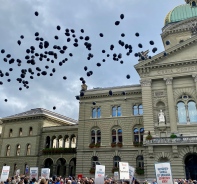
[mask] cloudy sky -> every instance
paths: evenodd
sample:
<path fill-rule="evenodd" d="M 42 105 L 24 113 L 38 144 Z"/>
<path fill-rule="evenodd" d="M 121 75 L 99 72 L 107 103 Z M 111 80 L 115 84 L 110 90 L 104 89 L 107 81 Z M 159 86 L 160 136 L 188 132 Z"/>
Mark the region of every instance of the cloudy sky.
<path fill-rule="evenodd" d="M 89 89 L 96 87 L 109 87 L 135 84 L 139 84 L 139 77 L 133 66 L 138 63 L 138 59 L 134 57 L 134 53 L 157 47 L 159 52 L 163 50 L 163 47 L 160 36 L 166 14 L 176 6 L 185 3 L 183 0 L 55 0 L 19 0 L 15 1 L 11 0 L 1 0 L 0 13 L 0 50 L 5 48 L 5 53 L 0 55 L 0 70 L 4 73 L 4 77 L 0 78 L 3 83 L 0 87 L 0 117 L 4 117 L 29 110 L 35 108 L 43 108 L 53 111 L 53 106 L 57 106 L 55 112 L 76 119 L 78 118 L 79 103 L 74 96 L 78 95 L 81 87 L 80 77 L 84 78 Z M 27 55 L 26 50 L 31 46 L 35 46 L 35 53 L 42 53 L 45 51 L 54 51 L 58 53 L 58 58 L 52 63 L 45 60 L 39 62 L 39 57 L 35 57 L 36 65 L 27 64 L 25 57 Z M 30 79 L 31 74 L 27 72 L 24 80 L 28 81 L 29 90 L 15 80 L 20 77 L 21 70 L 30 68 L 34 71 L 33 79 Z M 67 38 L 64 33 L 66 28 L 75 30 L 75 35 L 78 40 L 79 47 L 73 47 L 74 39 L 71 33 L 71 42 L 67 42 Z M 48 41 L 50 45 L 47 49 L 39 49 L 39 43 L 35 39 L 35 32 L 39 32 L 39 36 Z M 126 55 L 127 51 L 123 47 L 118 44 L 119 39 L 133 46 L 133 52 L 128 56 Z M 81 36 L 90 36 L 89 42 L 92 44 L 92 50 L 87 50 L 84 45 L 85 41 L 78 38 Z M 61 46 L 66 45 L 68 48 L 64 54 L 60 54 L 58 50 L 53 49 L 54 44 Z M 113 53 L 122 54 L 123 65 L 118 61 L 113 61 Z M 7 54 L 11 54 L 11 58 L 15 59 L 13 65 L 3 61 Z M 37 76 L 36 67 L 40 67 L 42 71 L 47 71 L 47 76 Z M 59 62 L 66 58 L 69 60 L 59 67 Z M 22 61 L 21 67 L 17 66 L 16 58 Z M 89 53 L 94 54 L 90 61 L 86 59 Z M 53 67 L 57 69 L 54 75 L 50 76 Z M 93 75 L 87 77 L 86 72 L 93 71 Z M 112 43 L 115 47 L 113 51 L 109 50 Z M 115 21 L 120 21 L 120 26 L 115 26 Z M 150 40 L 155 42 L 154 47 L 149 44 Z M 57 25 L 62 26 L 60 31 L 56 30 Z M 143 49 L 138 48 L 139 43 L 143 44 Z M 120 20 L 120 14 L 124 14 L 124 19 Z M 53 39 L 56 34 L 60 38 L 57 40 Z M 129 79 L 125 78 L 128 73 L 132 77 Z M 39 16 L 34 15 L 35 11 L 39 12 Z M 18 40 L 21 40 L 21 45 L 16 44 Z M 140 36 L 135 36 L 135 32 L 139 32 Z M 102 38 L 98 35 L 101 33 L 105 34 Z M 97 62 L 101 63 L 101 67 L 97 67 Z M 74 55 L 72 57 L 68 56 L 70 52 Z M 84 71 L 84 66 L 88 67 L 87 71 Z M 9 76 L 5 76 L 5 72 L 9 72 Z M 67 80 L 63 80 L 63 76 L 67 76 Z M 123 32 L 126 37 L 120 37 Z M 84 28 L 84 33 L 79 32 Z M 103 49 L 107 53 L 102 53 Z M 105 56 L 110 53 L 110 57 Z M 12 68 L 12 73 L 8 70 Z M 23 35 L 24 39 L 19 38 Z M 107 61 L 102 62 L 103 58 Z M 44 68 L 47 64 L 48 69 Z M 7 82 L 8 78 L 12 81 Z M 22 87 L 21 91 L 18 89 Z"/>

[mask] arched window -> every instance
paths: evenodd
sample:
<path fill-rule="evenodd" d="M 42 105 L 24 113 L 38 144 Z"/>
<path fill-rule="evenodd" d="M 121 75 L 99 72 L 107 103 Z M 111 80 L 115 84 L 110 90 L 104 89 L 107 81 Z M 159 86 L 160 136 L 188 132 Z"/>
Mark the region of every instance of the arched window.
<path fill-rule="evenodd" d="M 96 118 L 96 108 L 93 108 L 92 111 L 92 118 Z"/>
<path fill-rule="evenodd" d="M 178 113 L 178 117 L 179 123 L 184 124 L 182 123 L 187 123 L 186 112 L 186 110 L 184 102 L 179 102 L 177 103 Z"/>
<path fill-rule="evenodd" d="M 14 167 L 13 175 L 14 174 L 15 176 L 17 169 L 17 164 L 15 162 Z"/>
<path fill-rule="evenodd" d="M 97 130 L 97 143 L 101 143 L 101 131 L 99 130 Z"/>
<path fill-rule="evenodd" d="M 144 160 L 142 155 L 138 155 L 140 156 L 137 156 L 136 161 L 136 167 L 139 168 L 144 168 Z"/>
<path fill-rule="evenodd" d="M 32 135 L 33 133 L 33 128 L 31 126 L 29 129 L 29 135 Z"/>
<path fill-rule="evenodd" d="M 138 128 L 134 128 L 134 140 L 135 142 L 139 142 L 139 132 Z"/>
<path fill-rule="evenodd" d="M 93 108 L 92 111 L 92 118 L 100 118 L 101 116 L 101 108 L 99 107 L 95 108 Z"/>
<path fill-rule="evenodd" d="M 76 148 L 76 136 L 73 135 L 71 138 L 71 148 Z"/>
<path fill-rule="evenodd" d="M 22 136 L 22 128 L 20 128 L 19 131 L 19 136 Z"/>
<path fill-rule="evenodd" d="M 121 158 L 118 156 L 114 156 L 113 159 L 113 165 L 115 168 L 119 168 L 119 162 L 121 162 Z"/>
<path fill-rule="evenodd" d="M 46 137 L 45 148 L 50 148 L 50 137 L 48 136 Z"/>
<path fill-rule="evenodd" d="M 27 163 L 25 163 L 24 169 L 24 173 L 26 176 L 29 172 L 29 167 Z"/>
<path fill-rule="evenodd" d="M 196 103 L 193 101 L 189 101 L 188 106 L 189 118 L 191 123 L 196 122 L 197 122 L 197 116 Z"/>
<path fill-rule="evenodd" d="M 10 156 L 10 145 L 7 145 L 6 152 L 6 156 Z"/>
<path fill-rule="evenodd" d="M 57 148 L 57 139 L 54 135 L 52 138 L 52 148 Z"/>
<path fill-rule="evenodd" d="M 21 148 L 19 144 L 16 146 L 16 156 L 20 156 L 20 148 Z"/>
<path fill-rule="evenodd" d="M 133 108 L 133 114 L 134 116 L 139 115 L 143 115 L 143 108 L 142 104 L 138 105 L 134 105 Z"/>
<path fill-rule="evenodd" d="M 9 137 L 12 137 L 13 135 L 13 130 L 11 128 L 9 131 Z"/>
<path fill-rule="evenodd" d="M 122 116 L 122 111 L 120 106 L 113 106 L 112 109 L 112 117 L 118 117 Z"/>
<path fill-rule="evenodd" d="M 141 105 L 138 106 L 139 111 L 139 115 L 142 115 L 143 113 L 143 106 Z"/>
<path fill-rule="evenodd" d="M 133 132 L 134 134 L 134 142 L 143 142 L 144 128 L 134 128 Z"/>
<path fill-rule="evenodd" d="M 177 104 L 177 108 L 178 122 L 181 124 L 197 123 L 197 114 L 196 103 L 192 98 L 191 96 L 187 95 L 182 95 L 179 99 L 179 100 Z"/>
<path fill-rule="evenodd" d="M 63 138 L 60 134 L 60 136 L 58 136 L 57 144 L 58 148 L 62 148 L 63 144 Z"/>
<path fill-rule="evenodd" d="M 91 130 L 91 143 L 97 144 L 95 143 L 101 143 L 101 131 L 100 130 L 96 128 L 96 129 Z"/>
<path fill-rule="evenodd" d="M 65 148 L 69 148 L 71 146 L 69 145 L 70 139 L 68 135 L 66 135 L 64 139 L 65 144 L 64 142 L 65 146 Z"/>
<path fill-rule="evenodd" d="M 117 142 L 122 143 L 123 142 L 122 137 L 122 129 L 112 129 L 112 136 L 111 134 L 112 138 L 112 143 L 119 143 Z"/>
<path fill-rule="evenodd" d="M 93 156 L 91 159 L 91 166 L 92 168 L 96 168 L 96 165 L 100 165 L 99 160 L 97 156 Z"/>
<path fill-rule="evenodd" d="M 31 151 L 31 145 L 29 144 L 27 144 L 27 150 L 26 155 L 30 155 Z"/>

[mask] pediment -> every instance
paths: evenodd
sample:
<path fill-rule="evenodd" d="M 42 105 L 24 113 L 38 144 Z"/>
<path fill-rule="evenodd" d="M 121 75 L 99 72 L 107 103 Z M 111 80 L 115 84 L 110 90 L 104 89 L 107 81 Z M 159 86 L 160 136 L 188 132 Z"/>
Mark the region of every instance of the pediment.
<path fill-rule="evenodd" d="M 193 37 L 189 39 L 184 42 L 177 45 L 166 50 L 167 56 L 164 56 L 164 52 L 162 52 L 156 55 L 150 59 L 146 59 L 148 60 L 141 61 L 136 65 L 134 66 L 138 72 L 138 74 L 140 69 L 148 68 L 152 68 L 156 66 L 159 67 L 163 67 L 163 68 L 171 66 L 180 65 L 186 64 L 197 61 L 197 36 L 193 36 Z"/>

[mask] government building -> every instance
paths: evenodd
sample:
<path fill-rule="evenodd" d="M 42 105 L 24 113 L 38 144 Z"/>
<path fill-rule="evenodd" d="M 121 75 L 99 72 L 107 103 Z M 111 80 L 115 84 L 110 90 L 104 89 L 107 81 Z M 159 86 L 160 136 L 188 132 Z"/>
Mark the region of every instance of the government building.
<path fill-rule="evenodd" d="M 139 62 L 134 66 L 140 77 L 140 83 L 136 85 L 102 88 L 87 89 L 86 84 L 82 85 L 81 94 L 79 101 L 79 117 L 78 121 L 72 119 L 41 108 L 33 109 L 23 113 L 7 117 L 1 119 L 1 124 L 2 130 L 0 142 L 0 167 L 7 165 L 11 167 L 10 175 L 13 175 L 18 168 L 22 174 L 28 174 L 28 168 L 38 166 L 40 173 L 41 168 L 51 168 L 51 175 L 55 174 L 63 176 L 83 174 L 88 177 L 94 177 L 95 165 L 100 164 L 106 166 L 106 175 L 113 176 L 113 172 L 119 170 L 118 162 L 127 162 L 136 169 L 135 177 L 142 180 L 149 178 L 155 178 L 154 164 L 160 162 L 170 162 L 172 171 L 173 178 L 188 178 L 197 179 L 197 62 L 197 0 L 186 0 L 185 4 L 176 7 L 167 14 L 161 36 L 164 47 L 164 51 L 152 57 L 148 57 L 148 52 L 143 52 L 139 53 Z"/>

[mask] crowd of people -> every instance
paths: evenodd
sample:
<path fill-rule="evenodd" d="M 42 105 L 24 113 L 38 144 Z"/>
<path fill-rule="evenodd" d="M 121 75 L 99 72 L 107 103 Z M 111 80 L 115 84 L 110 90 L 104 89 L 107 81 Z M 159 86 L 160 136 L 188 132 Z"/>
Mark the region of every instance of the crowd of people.
<path fill-rule="evenodd" d="M 93 178 L 89 178 L 85 177 L 79 178 L 70 177 L 70 176 L 65 178 L 60 176 L 59 177 L 55 176 L 51 177 L 52 178 L 46 179 L 41 177 L 40 176 L 38 180 L 34 178 L 30 179 L 29 177 L 25 176 L 13 176 L 15 177 L 10 177 L 5 181 L 1 181 L 1 183 L 0 184 L 93 184 L 95 183 L 95 179 Z M 112 177 L 110 178 L 105 178 L 103 184 L 141 184 L 139 183 L 146 184 L 157 184 L 156 180 L 155 179 L 151 181 L 150 180 L 140 181 L 134 178 L 132 182 L 131 182 L 128 180 L 116 180 Z M 197 181 L 189 179 L 190 180 L 184 179 L 174 179 L 173 184 L 197 184 Z"/>
<path fill-rule="evenodd" d="M 78 178 L 70 177 L 70 176 L 65 178 L 60 176 L 59 177 L 55 176 L 54 176 L 48 179 L 42 178 L 44 177 L 39 177 L 39 179 L 32 178 L 31 180 L 28 176 L 13 176 L 15 177 L 10 177 L 5 181 L 1 181 L 1 183 L 0 184 L 93 184 L 95 183 L 95 179 L 94 178 L 90 178 L 86 177 Z M 142 183 L 140 182 L 136 179 L 132 179 L 134 180 L 131 182 L 127 180 L 116 180 L 112 177 L 108 178 L 105 178 L 103 183 L 106 184 L 138 184 Z"/>

